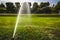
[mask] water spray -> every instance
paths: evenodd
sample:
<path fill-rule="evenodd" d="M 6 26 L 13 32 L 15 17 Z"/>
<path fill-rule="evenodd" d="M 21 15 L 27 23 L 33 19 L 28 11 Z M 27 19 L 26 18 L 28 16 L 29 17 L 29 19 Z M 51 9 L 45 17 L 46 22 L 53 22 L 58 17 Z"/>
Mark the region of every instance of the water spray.
<path fill-rule="evenodd" d="M 25 8 L 23 4 L 25 4 L 26 7 L 26 10 L 28 15 L 27 16 L 29 17 L 29 20 L 28 20 L 30 24 L 30 8 L 28 2 L 26 2 L 22 4 L 20 9 L 18 15 L 17 16 L 15 27 L 14 29 L 12 40 L 14 40 L 14 39 L 20 18 L 22 17 L 20 16 L 23 13 L 23 9 Z M 26 3 L 26 4 L 25 3 Z"/>
<path fill-rule="evenodd" d="M 16 22 L 13 34 L 12 40 L 14 40 L 15 32 L 16 34 L 16 29 L 17 29 L 20 17 L 22 7 L 21 9 L 20 7 L 19 12 L 17 16 Z M 21 4 L 21 6 L 22 6 L 22 5 Z"/>

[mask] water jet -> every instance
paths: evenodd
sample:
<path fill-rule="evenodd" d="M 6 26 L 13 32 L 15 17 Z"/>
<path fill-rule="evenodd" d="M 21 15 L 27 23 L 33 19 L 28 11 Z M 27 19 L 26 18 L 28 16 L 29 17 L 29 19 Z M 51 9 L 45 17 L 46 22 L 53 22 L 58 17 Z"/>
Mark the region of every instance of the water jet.
<path fill-rule="evenodd" d="M 24 2 L 21 4 L 21 8 L 19 10 L 16 21 L 14 30 L 12 40 L 14 40 L 14 39 L 17 29 L 19 21 L 21 18 L 21 14 L 26 13 L 27 13 L 27 15 L 29 19 L 28 21 L 30 22 L 30 10 L 29 3 L 28 2 Z"/>

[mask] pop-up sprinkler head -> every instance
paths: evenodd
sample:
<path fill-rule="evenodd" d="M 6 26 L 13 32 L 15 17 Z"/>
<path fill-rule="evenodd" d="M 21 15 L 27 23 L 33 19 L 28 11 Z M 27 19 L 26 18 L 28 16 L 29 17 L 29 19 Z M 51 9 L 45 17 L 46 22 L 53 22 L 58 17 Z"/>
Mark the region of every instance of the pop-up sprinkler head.
<path fill-rule="evenodd" d="M 11 39 L 14 40 L 14 38 Z"/>

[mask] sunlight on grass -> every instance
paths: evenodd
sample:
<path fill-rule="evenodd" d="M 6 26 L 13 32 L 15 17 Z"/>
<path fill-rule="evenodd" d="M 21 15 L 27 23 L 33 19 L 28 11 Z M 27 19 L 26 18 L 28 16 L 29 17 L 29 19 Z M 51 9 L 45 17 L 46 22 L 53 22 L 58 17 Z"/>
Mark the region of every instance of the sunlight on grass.
<path fill-rule="evenodd" d="M 21 21 L 19 21 L 19 23 L 15 37 L 15 40 L 60 40 L 60 31 L 59 33 L 60 29 L 60 18 L 58 17 L 31 17 L 31 23 L 29 25 L 28 18 L 24 17 L 21 17 Z M 7 40 L 11 40 L 11 39 L 13 32 L 15 24 L 16 18 L 17 17 L 1 17 L 0 15 L 0 40 L 5 40 L 3 39 Z"/>

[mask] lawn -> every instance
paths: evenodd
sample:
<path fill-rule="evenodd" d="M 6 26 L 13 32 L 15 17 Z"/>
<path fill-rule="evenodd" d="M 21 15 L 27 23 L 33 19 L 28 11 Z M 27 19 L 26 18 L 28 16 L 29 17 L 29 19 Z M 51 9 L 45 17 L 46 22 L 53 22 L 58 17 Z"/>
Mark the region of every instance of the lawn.
<path fill-rule="evenodd" d="M 46 17 L 34 16 L 32 15 L 31 17 L 25 16 L 21 16 L 19 22 L 17 29 L 16 35 L 15 36 L 15 40 L 60 40 L 60 17 Z M 13 33 L 16 20 L 17 17 L 15 16 L 0 16 L 0 40 L 12 40 L 12 37 Z"/>

